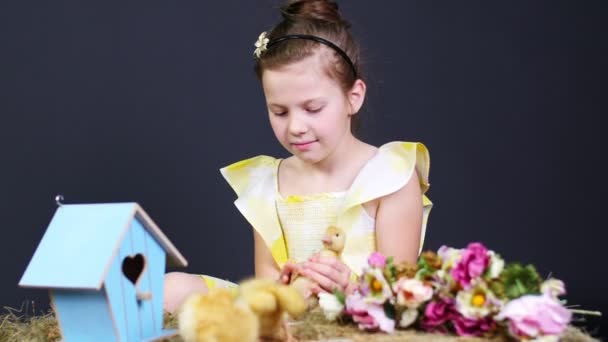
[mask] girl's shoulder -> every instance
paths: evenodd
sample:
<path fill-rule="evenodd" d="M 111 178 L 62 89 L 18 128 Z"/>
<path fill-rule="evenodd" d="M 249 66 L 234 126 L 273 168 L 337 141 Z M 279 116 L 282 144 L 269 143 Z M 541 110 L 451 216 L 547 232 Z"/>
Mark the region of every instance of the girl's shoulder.
<path fill-rule="evenodd" d="M 379 147 L 377 152 L 363 167 L 353 182 L 348 192 L 347 207 L 368 202 L 395 192 L 402 188 L 410 179 L 415 172 L 418 175 L 421 191 L 424 195 L 429 187 L 429 176 L 430 160 L 429 153 L 424 144 L 417 142 L 394 141 L 385 144 Z"/>
<path fill-rule="evenodd" d="M 257 184 L 276 175 L 277 167 L 281 160 L 270 156 L 262 155 L 238 161 L 220 169 L 222 175 L 233 189 L 237 195 L 241 195 L 245 191 L 253 185 Z"/>
<path fill-rule="evenodd" d="M 430 164 L 430 158 L 428 150 L 424 144 L 417 142 L 393 141 L 378 147 L 377 153 L 363 166 L 357 178 L 375 178 L 378 176 L 385 176 L 391 178 L 408 179 L 412 172 L 416 171 L 424 178 L 420 181 L 427 181 Z"/>

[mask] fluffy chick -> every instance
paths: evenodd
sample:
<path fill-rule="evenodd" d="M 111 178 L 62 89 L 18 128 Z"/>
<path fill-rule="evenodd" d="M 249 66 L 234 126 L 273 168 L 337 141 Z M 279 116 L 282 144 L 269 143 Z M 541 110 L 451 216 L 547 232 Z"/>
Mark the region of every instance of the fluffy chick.
<path fill-rule="evenodd" d="M 319 257 L 335 258 L 339 258 L 345 244 L 346 239 L 346 235 L 342 229 L 334 226 L 330 226 L 326 230 L 322 239 L 323 244 L 323 248 L 319 253 Z M 317 298 L 313 295 L 312 290 L 314 283 L 313 281 L 294 272 L 292 275 L 290 284 L 306 299 L 308 308 L 314 308 L 317 304 Z"/>
<path fill-rule="evenodd" d="M 251 309 L 257 316 L 259 323 L 259 336 L 263 338 L 269 338 L 283 341 L 288 339 L 289 335 L 284 324 L 284 317 L 286 312 L 292 317 L 296 318 L 305 312 L 307 307 L 306 303 L 297 290 L 290 286 L 284 285 L 268 279 L 252 279 L 241 282 L 240 286 L 241 296 Z"/>
<path fill-rule="evenodd" d="M 191 296 L 182 304 L 178 313 L 178 332 L 186 342 L 253 342 L 258 340 L 259 332 L 259 322 L 256 315 L 244 300 L 237 298 L 234 293 L 227 289 L 217 288 L 204 295 L 196 294 Z M 234 322 L 240 323 L 236 326 Z"/>
<path fill-rule="evenodd" d="M 324 248 L 319 253 L 321 257 L 330 257 L 339 258 L 341 253 L 344 248 L 346 240 L 346 235 L 343 230 L 339 228 L 334 226 L 327 227 L 327 229 L 322 240 Z"/>

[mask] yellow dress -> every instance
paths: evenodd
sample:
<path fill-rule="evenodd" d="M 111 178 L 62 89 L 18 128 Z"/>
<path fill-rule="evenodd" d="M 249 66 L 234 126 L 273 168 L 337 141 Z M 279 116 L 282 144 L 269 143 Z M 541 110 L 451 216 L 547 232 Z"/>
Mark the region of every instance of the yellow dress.
<path fill-rule="evenodd" d="M 428 219 L 432 204 L 425 194 L 429 188 L 428 177 L 430 164 L 428 151 L 423 144 L 408 142 L 391 142 L 381 146 L 375 156 L 370 159 L 359 172 L 349 189 L 342 193 L 332 193 L 282 198 L 278 191 L 277 172 L 281 159 L 265 156 L 259 156 L 234 163 L 219 170 L 238 196 L 234 204 L 265 242 L 278 266 L 282 267 L 293 254 L 300 259 L 320 248 L 320 243 L 316 246 L 302 237 L 304 233 L 293 228 L 301 220 L 307 224 L 316 220 L 318 227 L 310 231 L 317 236 L 327 227 L 328 223 L 332 223 L 344 230 L 347 237 L 341 260 L 358 276 L 366 264 L 370 253 L 376 250 L 374 219 L 369 216 L 364 208 L 363 204 L 394 192 L 403 187 L 409 180 L 415 171 L 418 175 L 423 198 L 423 216 L 420 249 L 422 248 Z M 317 209 L 331 207 L 330 212 Z M 288 242 L 287 236 L 292 236 Z"/>

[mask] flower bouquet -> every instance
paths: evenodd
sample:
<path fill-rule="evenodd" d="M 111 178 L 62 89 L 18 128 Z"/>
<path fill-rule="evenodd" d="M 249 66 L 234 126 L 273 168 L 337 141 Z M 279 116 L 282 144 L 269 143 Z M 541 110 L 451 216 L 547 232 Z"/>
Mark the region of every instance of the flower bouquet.
<path fill-rule="evenodd" d="M 422 253 L 416 265 L 398 264 L 377 252 L 371 254 L 359 280 L 358 289 L 348 295 L 341 293 L 320 293 L 319 304 L 327 320 L 346 320 L 354 322 L 361 330 L 378 330 L 390 333 L 397 329 L 416 329 L 424 331 L 456 334 L 460 336 L 479 336 L 488 337 L 503 333 L 519 339 L 558 339 L 570 322 L 572 314 L 557 297 L 566 293 L 563 282 L 552 278 L 543 280 L 532 265 L 513 263 L 506 264 L 500 256 L 479 243 L 471 243 L 464 250 L 442 246 L 437 253 L 429 251 Z"/>

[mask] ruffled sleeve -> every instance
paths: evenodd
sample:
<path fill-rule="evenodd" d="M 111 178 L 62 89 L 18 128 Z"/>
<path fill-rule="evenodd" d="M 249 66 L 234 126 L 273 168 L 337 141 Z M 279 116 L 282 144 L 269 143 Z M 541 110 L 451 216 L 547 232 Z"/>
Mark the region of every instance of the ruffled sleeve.
<path fill-rule="evenodd" d="M 423 215 L 420 246 L 421 251 L 424 240 L 428 218 L 432 204 L 425 194 L 429 188 L 429 174 L 430 160 L 428 151 L 423 144 L 410 142 L 391 142 L 380 147 L 378 152 L 364 167 L 356 178 L 347 193 L 344 205 L 338 219 L 339 226 L 351 231 L 347 233 L 347 240 L 342 256 L 343 260 L 353 271 L 358 272 L 366 265 L 369 252 L 361 246 L 375 246 L 375 232 L 352 231 L 352 227 L 358 227 L 356 221 L 361 219 L 362 204 L 387 195 L 397 191 L 408 183 L 414 172 L 418 173 L 423 205 Z"/>
<path fill-rule="evenodd" d="M 259 156 L 237 162 L 221 169 L 220 172 L 238 196 L 235 205 L 246 219 L 259 234 L 267 245 L 279 267 L 282 267 L 287 260 L 288 256 L 285 240 L 276 211 L 275 201 L 276 189 L 276 173 L 280 160 L 267 156 Z"/>

